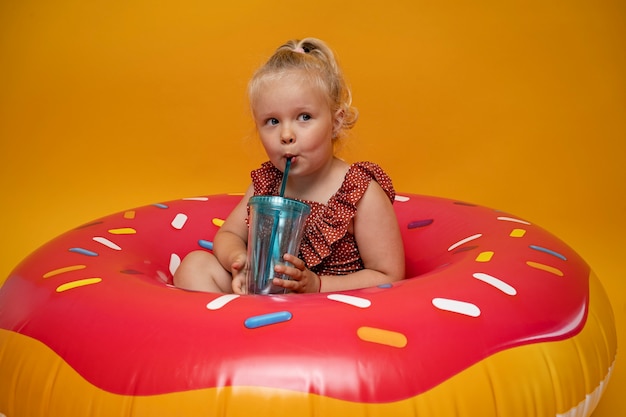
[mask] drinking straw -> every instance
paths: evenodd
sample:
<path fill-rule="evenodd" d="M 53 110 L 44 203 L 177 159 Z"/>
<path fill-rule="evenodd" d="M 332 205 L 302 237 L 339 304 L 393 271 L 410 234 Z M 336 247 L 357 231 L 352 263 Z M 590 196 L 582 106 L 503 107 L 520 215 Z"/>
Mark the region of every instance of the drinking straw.
<path fill-rule="evenodd" d="M 281 255 L 277 253 L 280 249 L 280 245 L 278 245 L 276 241 L 279 223 L 279 218 L 280 212 L 276 211 L 274 215 L 272 231 L 270 237 L 270 247 L 271 249 L 268 254 L 269 258 L 267 262 L 266 262 L 265 279 L 269 279 L 271 275 L 272 271 L 272 259 L 279 257 Z M 291 157 L 288 157 L 286 163 L 282 181 L 279 194 L 280 197 L 284 197 L 285 187 L 286 189 L 287 179 L 291 164 Z"/>
<path fill-rule="evenodd" d="M 287 178 L 289 173 L 292 158 L 288 156 L 286 163 L 285 170 L 283 176 L 282 182 L 279 195 L 281 196 L 279 197 L 283 197 L 287 182 Z"/>

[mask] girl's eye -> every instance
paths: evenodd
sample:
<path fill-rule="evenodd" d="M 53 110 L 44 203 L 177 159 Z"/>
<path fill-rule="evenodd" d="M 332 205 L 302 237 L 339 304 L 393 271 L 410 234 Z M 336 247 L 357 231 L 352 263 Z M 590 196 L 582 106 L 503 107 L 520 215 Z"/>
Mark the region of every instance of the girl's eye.
<path fill-rule="evenodd" d="M 311 115 L 307 114 L 304 114 L 300 115 L 300 120 L 305 121 L 307 121 L 311 119 Z"/>
<path fill-rule="evenodd" d="M 271 118 L 267 120 L 266 124 L 271 125 L 273 126 L 278 124 L 279 123 L 277 119 L 275 118 Z"/>

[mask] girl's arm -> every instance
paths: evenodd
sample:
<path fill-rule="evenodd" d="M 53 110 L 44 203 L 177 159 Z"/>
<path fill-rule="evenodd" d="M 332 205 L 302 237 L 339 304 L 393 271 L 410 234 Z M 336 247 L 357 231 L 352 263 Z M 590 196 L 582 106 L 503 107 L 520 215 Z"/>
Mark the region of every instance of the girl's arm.
<path fill-rule="evenodd" d="M 405 260 L 403 244 L 395 212 L 389 198 L 377 182 L 372 181 L 357 206 L 357 212 L 354 218 L 354 234 L 364 265 L 365 269 L 354 273 L 338 277 L 332 276 L 321 276 L 323 292 L 344 290 L 369 287 L 397 281 L 403 279 L 405 274 Z"/>
<path fill-rule="evenodd" d="M 242 199 L 229 215 L 214 238 L 214 254 L 225 269 L 233 274 L 233 265 L 238 265 L 237 272 L 246 266 L 247 248 L 248 228 L 245 220 L 247 216 L 247 207 L 248 201 L 253 193 L 253 188 L 251 184 L 247 190 Z"/>

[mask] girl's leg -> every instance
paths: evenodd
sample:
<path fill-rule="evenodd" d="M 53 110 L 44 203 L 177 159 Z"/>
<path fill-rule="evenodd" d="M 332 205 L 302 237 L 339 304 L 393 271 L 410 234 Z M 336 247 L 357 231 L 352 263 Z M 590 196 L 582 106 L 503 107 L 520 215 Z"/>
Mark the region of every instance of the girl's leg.
<path fill-rule="evenodd" d="M 202 250 L 198 250 L 190 253 L 184 258 L 174 275 L 174 285 L 180 288 L 196 291 L 228 293 L 232 293 L 232 277 L 230 273 L 224 269 L 215 256 L 211 253 Z"/>

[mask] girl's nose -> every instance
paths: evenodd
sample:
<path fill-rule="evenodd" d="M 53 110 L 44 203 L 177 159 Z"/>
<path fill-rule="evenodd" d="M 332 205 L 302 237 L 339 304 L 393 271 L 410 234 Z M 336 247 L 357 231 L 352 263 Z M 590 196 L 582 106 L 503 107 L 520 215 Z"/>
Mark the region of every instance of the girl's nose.
<path fill-rule="evenodd" d="M 284 128 L 281 133 L 281 143 L 284 144 L 290 144 L 295 142 L 295 136 L 293 132 L 290 128 Z"/>

